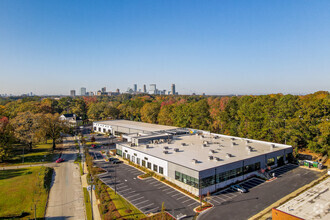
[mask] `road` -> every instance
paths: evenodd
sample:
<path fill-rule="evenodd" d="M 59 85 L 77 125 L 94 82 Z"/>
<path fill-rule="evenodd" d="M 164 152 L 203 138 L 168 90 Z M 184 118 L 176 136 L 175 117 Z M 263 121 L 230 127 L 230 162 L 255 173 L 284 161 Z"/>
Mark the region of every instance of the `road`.
<path fill-rule="evenodd" d="M 53 220 L 70 219 L 74 219 L 81 220 L 86 219 L 85 216 L 84 199 L 81 184 L 79 168 L 77 164 L 74 164 L 77 152 L 74 150 L 63 152 L 62 157 L 65 161 L 55 168 L 55 174 L 53 184 L 51 188 L 48 203 L 46 215 L 46 219 Z"/>

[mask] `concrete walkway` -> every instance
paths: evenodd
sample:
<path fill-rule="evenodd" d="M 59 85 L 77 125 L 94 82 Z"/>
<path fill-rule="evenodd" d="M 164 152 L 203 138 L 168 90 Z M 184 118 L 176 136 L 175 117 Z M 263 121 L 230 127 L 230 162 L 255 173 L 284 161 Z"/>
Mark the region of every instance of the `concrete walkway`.
<path fill-rule="evenodd" d="M 54 162 L 50 163 L 44 163 L 38 164 L 24 165 L 12 166 L 0 167 L 0 171 L 3 170 L 8 170 L 15 169 L 26 168 L 40 166 L 55 167 L 58 165 Z"/>

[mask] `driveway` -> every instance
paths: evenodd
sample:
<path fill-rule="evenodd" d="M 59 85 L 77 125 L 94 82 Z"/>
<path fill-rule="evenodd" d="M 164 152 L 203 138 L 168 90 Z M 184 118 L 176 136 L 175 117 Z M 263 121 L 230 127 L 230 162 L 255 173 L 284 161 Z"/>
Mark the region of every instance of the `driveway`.
<path fill-rule="evenodd" d="M 76 157 L 76 151 L 67 151 L 62 154 L 62 158 L 66 160 L 59 164 L 55 169 L 53 183 L 50 192 L 46 214 L 46 219 L 52 220 L 71 219 L 83 220 L 85 217 L 84 199 L 81 184 L 79 168 L 77 164 L 73 164 Z"/>

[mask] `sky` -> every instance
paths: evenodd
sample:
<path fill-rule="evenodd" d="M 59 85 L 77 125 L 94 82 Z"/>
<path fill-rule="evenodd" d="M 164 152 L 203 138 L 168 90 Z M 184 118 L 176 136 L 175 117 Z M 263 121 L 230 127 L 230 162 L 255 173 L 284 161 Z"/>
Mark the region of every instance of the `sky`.
<path fill-rule="evenodd" d="M 45 94 L 54 95 L 58 94 L 69 95 L 70 89 L 75 89 L 79 95 L 80 87 L 86 87 L 88 91 L 96 91 L 105 86 L 108 91 L 114 91 L 118 88 L 123 91 L 137 83 L 139 89 L 145 84 L 157 84 L 157 88 L 169 90 L 172 83 L 176 84 L 176 89 L 180 94 L 203 93 L 211 95 L 240 94 L 265 94 L 276 93 L 305 94 L 323 90 L 330 91 L 330 1 L 308 0 L 279 0 L 275 1 L 239 0 L 115 0 L 96 1 L 69 0 L 0 0 L 0 94 L 20 94 L 30 92 L 40 95 Z"/>

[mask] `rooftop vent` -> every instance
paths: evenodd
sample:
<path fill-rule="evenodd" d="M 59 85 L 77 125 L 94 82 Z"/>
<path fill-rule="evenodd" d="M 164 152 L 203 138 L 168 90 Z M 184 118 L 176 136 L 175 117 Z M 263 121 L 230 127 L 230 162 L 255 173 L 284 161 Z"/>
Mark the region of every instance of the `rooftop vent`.
<path fill-rule="evenodd" d="M 168 146 L 164 146 L 164 147 L 162 148 L 166 150 L 170 148 Z"/>
<path fill-rule="evenodd" d="M 207 147 L 207 144 L 204 144 L 201 146 L 206 147 Z"/>
<path fill-rule="evenodd" d="M 233 137 L 230 139 L 233 141 L 236 139 Z"/>
<path fill-rule="evenodd" d="M 145 144 L 145 148 L 148 149 L 149 147 L 148 143 L 146 146 Z"/>
<path fill-rule="evenodd" d="M 218 157 L 214 157 L 214 160 L 216 161 L 220 161 L 222 160 Z"/>
<path fill-rule="evenodd" d="M 192 163 L 194 164 L 198 163 L 198 160 L 196 159 L 192 159 Z"/>
<path fill-rule="evenodd" d="M 209 142 L 207 141 L 203 141 L 203 144 L 209 144 Z"/>
<path fill-rule="evenodd" d="M 213 156 L 208 156 L 209 161 L 210 160 L 213 160 Z"/>
<path fill-rule="evenodd" d="M 271 144 L 270 147 L 271 152 L 275 147 L 275 144 Z"/>
<path fill-rule="evenodd" d="M 165 154 L 168 154 L 168 151 L 166 150 L 162 152 Z"/>
<path fill-rule="evenodd" d="M 219 139 L 219 136 L 214 136 L 214 139 Z"/>
<path fill-rule="evenodd" d="M 212 154 L 217 153 L 213 150 L 210 150 L 209 153 L 210 154 Z"/>
<path fill-rule="evenodd" d="M 174 148 L 175 153 L 176 152 L 179 152 L 179 148 Z"/>
<path fill-rule="evenodd" d="M 227 153 L 226 157 L 228 158 L 233 157 L 233 155 L 229 153 Z"/>
<path fill-rule="evenodd" d="M 233 147 L 237 144 L 235 142 L 232 142 L 231 146 Z"/>
<path fill-rule="evenodd" d="M 181 146 L 186 146 L 186 143 L 181 143 Z"/>

